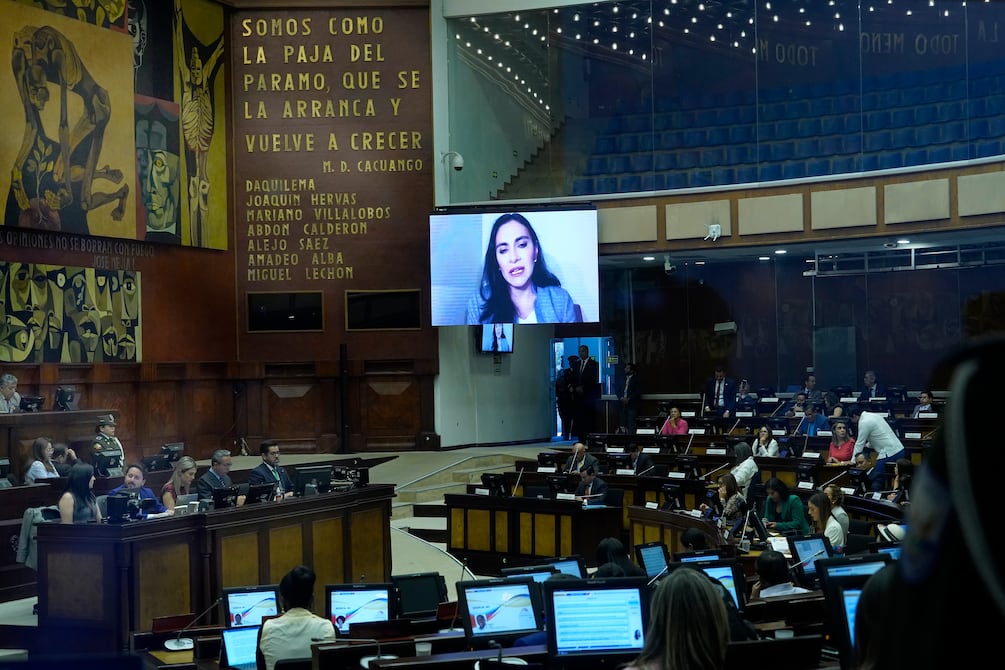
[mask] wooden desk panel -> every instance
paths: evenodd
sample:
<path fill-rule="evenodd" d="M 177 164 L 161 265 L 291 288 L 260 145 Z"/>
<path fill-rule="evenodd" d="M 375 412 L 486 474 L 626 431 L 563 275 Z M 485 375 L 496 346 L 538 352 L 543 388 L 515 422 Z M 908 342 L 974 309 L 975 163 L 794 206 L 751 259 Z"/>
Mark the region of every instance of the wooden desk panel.
<path fill-rule="evenodd" d="M 37 437 L 43 436 L 48 437 L 54 441 L 67 444 L 94 436 L 98 417 L 109 413 L 118 415 L 118 410 L 110 409 L 93 409 L 88 410 L 27 412 L 0 415 L 0 457 L 7 457 L 11 459 L 11 470 L 22 482 L 31 462 L 31 445 Z M 83 458 L 87 454 L 77 454 Z"/>

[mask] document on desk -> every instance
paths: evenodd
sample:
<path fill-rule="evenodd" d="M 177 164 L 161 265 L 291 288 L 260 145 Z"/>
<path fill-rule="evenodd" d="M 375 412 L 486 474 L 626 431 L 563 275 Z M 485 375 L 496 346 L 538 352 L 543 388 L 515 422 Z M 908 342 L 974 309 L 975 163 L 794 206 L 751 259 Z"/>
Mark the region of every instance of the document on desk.
<path fill-rule="evenodd" d="M 787 538 L 784 536 L 771 536 L 769 539 L 769 544 L 771 549 L 775 550 L 787 555 L 789 554 L 789 547 Z"/>

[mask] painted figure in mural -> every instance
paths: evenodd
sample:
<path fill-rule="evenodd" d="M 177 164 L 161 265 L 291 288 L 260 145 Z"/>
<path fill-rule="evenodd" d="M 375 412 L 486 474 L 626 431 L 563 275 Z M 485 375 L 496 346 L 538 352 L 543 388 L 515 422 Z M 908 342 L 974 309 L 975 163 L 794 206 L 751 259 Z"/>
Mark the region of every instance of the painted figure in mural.
<path fill-rule="evenodd" d="M 179 218 L 180 164 L 177 133 L 175 129 L 178 117 L 158 101 L 146 106 L 138 101 L 136 105 L 136 147 L 139 184 L 148 240 L 179 242 L 176 238 L 172 240 L 160 239 L 159 233 L 177 237 Z"/>
<path fill-rule="evenodd" d="M 189 211 L 192 246 L 205 246 L 208 221 L 210 183 L 208 169 L 209 152 L 214 133 L 215 114 L 213 92 L 213 85 L 218 69 L 222 65 L 223 39 L 222 34 L 213 45 L 198 44 L 193 34 L 190 59 L 187 65 L 179 59 L 178 68 L 182 84 L 182 96 L 181 109 L 182 129 L 187 149 L 187 169 L 189 173 Z M 176 38 L 184 53 L 184 24 L 180 0 L 176 0 Z M 211 52 L 208 58 L 203 62 L 199 47 Z"/>
<path fill-rule="evenodd" d="M 109 203 L 118 202 L 111 214 L 113 220 L 122 220 L 129 189 L 120 170 L 97 166 L 111 110 L 108 92 L 95 81 L 79 56 L 72 42 L 54 28 L 26 26 L 15 34 L 12 55 L 12 68 L 26 120 L 22 143 L 12 169 L 11 193 L 8 198 L 7 224 L 59 230 L 88 234 L 87 213 Z M 58 141 L 54 141 L 44 126 L 41 113 L 49 100 L 49 83 L 59 86 L 60 96 Z M 70 124 L 71 92 L 79 97 L 83 110 L 71 130 Z M 95 191 L 94 186 L 98 178 L 122 185 L 112 193 Z"/>
<path fill-rule="evenodd" d="M 141 0 L 128 0 L 128 7 L 127 28 L 133 43 L 134 84 L 137 72 L 142 66 L 147 44 L 147 13 L 146 4 Z"/>

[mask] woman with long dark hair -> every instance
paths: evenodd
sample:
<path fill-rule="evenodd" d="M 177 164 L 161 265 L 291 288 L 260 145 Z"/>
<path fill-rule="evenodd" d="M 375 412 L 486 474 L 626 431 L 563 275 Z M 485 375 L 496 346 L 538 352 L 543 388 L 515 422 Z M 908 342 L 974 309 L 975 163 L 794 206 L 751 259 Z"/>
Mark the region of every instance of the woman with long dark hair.
<path fill-rule="evenodd" d="M 37 437 L 32 446 L 32 452 L 33 460 L 25 477 L 25 484 L 32 484 L 41 479 L 52 478 L 58 478 L 59 474 L 53 460 L 54 449 L 51 440 L 46 437 Z"/>
<path fill-rule="evenodd" d="M 466 317 L 467 324 L 502 323 L 564 323 L 577 321 L 574 302 L 559 280 L 547 267 L 538 236 L 528 220 L 518 213 L 507 213 L 497 218 L 491 230 L 483 264 L 483 271 L 478 292 L 469 302 Z"/>
<path fill-rule="evenodd" d="M 78 463 L 71 467 L 66 488 L 58 503 L 58 507 L 62 523 L 101 522 L 101 514 L 92 490 L 94 479 L 94 468 L 88 463 Z"/>

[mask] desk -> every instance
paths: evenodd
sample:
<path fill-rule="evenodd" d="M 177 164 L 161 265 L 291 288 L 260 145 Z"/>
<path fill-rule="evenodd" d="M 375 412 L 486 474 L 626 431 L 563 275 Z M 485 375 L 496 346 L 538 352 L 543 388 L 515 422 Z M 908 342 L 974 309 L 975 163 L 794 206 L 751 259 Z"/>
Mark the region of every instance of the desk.
<path fill-rule="evenodd" d="M 671 554 L 681 550 L 680 537 L 687 529 L 694 528 L 699 530 L 708 538 L 709 546 L 713 548 L 730 545 L 718 531 L 715 524 L 701 517 L 694 517 L 689 514 L 635 506 L 627 508 L 630 527 L 629 538 L 630 542 L 629 553 L 634 556 L 634 546 L 641 544 L 660 541 L 665 543 Z"/>
<path fill-rule="evenodd" d="M 499 575 L 502 567 L 532 564 L 548 557 L 577 554 L 582 555 L 588 565 L 593 566 L 596 546 L 605 537 L 622 537 L 622 509 L 618 507 L 584 508 L 580 502 L 518 497 L 494 497 L 481 495 L 449 494 L 444 497 L 447 508 L 448 551 L 457 558 L 467 559 L 470 569 L 480 574 Z"/>
<path fill-rule="evenodd" d="M 131 632 L 149 630 L 154 617 L 207 610 L 225 587 L 276 583 L 295 565 L 303 563 L 313 566 L 317 575 L 315 602 L 323 602 L 324 583 L 356 582 L 364 575 L 371 581 L 390 581 L 391 561 L 389 519 L 393 485 L 377 484 L 349 491 L 227 509 L 200 514 L 121 524 L 44 524 L 38 527 L 39 628 L 43 638 L 60 640 L 61 651 L 86 652 L 127 650 Z M 205 619 L 220 621 L 219 607 Z"/>

